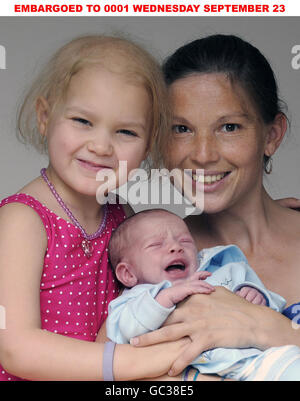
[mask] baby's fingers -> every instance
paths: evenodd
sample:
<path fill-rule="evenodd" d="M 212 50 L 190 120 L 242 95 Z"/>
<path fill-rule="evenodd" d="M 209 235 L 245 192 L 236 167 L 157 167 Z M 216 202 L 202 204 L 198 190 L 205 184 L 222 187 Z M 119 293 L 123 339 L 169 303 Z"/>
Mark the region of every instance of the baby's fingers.
<path fill-rule="evenodd" d="M 254 303 L 254 301 L 257 297 L 257 299 L 261 297 L 261 294 L 255 289 L 250 289 L 247 294 L 245 298 L 248 301 L 252 303 Z"/>
<path fill-rule="evenodd" d="M 242 287 L 240 290 L 236 291 L 236 294 L 243 298 L 247 298 L 246 297 L 251 289 L 249 288 L 251 287 Z"/>
<path fill-rule="evenodd" d="M 253 304 L 260 305 L 264 305 L 264 307 L 267 303 L 265 297 L 259 291 L 254 288 L 248 287 L 243 287 L 242 289 L 236 292 L 236 294 L 240 295 L 242 297 Z"/>
<path fill-rule="evenodd" d="M 253 304 L 259 305 L 266 306 L 267 303 L 265 297 L 261 294 L 257 294 L 257 295 L 252 301 Z"/>
<path fill-rule="evenodd" d="M 201 294 L 202 291 L 205 291 L 205 293 L 209 292 L 210 293 L 214 291 L 215 291 L 215 287 L 208 283 L 209 282 L 202 281 L 198 281 L 194 283 L 195 286 Z"/>
<path fill-rule="evenodd" d="M 192 275 L 191 279 L 194 280 L 194 279 L 197 280 L 204 280 L 212 275 L 210 272 L 206 271 L 199 271 L 201 272 L 197 272 Z"/>

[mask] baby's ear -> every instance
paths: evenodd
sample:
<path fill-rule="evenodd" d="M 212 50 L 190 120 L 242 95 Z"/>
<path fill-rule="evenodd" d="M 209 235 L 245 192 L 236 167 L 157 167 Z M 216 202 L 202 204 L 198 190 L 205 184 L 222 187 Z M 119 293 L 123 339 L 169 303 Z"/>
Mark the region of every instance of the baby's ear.
<path fill-rule="evenodd" d="M 36 116 L 38 128 L 41 135 L 41 136 L 46 137 L 47 133 L 47 127 L 49 120 L 50 108 L 48 102 L 44 97 L 41 96 L 37 99 L 36 104 Z"/>
<path fill-rule="evenodd" d="M 137 283 L 137 278 L 133 272 L 130 264 L 125 262 L 121 262 L 116 266 L 115 270 L 116 276 L 119 281 L 126 287 L 130 288 L 135 286 Z"/>

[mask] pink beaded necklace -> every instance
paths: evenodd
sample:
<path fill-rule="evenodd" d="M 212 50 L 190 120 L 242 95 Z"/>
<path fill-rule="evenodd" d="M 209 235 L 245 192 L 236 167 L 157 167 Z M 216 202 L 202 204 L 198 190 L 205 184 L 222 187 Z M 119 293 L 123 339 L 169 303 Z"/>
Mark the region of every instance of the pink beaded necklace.
<path fill-rule="evenodd" d="M 42 177 L 46 183 L 59 204 L 68 216 L 72 222 L 81 232 L 83 239 L 81 245 L 83 251 L 87 258 L 91 257 L 93 253 L 93 247 L 91 243 L 92 240 L 100 236 L 106 224 L 107 216 L 107 205 L 104 205 L 104 213 L 102 221 L 98 229 L 94 234 L 88 235 L 84 229 L 61 198 L 55 189 L 55 188 L 48 178 L 46 174 L 46 170 L 44 167 L 40 172 Z"/>

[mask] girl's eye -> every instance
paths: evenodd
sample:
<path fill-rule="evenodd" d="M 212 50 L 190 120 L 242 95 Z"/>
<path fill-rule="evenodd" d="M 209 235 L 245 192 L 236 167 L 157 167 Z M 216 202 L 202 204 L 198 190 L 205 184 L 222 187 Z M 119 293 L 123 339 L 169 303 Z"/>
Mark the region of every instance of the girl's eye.
<path fill-rule="evenodd" d="M 87 126 L 92 126 L 91 122 L 83 118 L 78 117 L 74 117 L 73 119 L 72 117 L 72 120 L 80 124 Z"/>
<path fill-rule="evenodd" d="M 224 125 L 223 124 L 221 131 L 229 133 L 229 132 L 233 132 L 237 131 L 240 127 L 240 125 L 238 124 L 233 123 L 229 123 Z"/>
<path fill-rule="evenodd" d="M 116 132 L 123 134 L 127 136 L 137 137 L 138 135 L 134 132 L 129 130 L 123 129 Z"/>
<path fill-rule="evenodd" d="M 179 124 L 177 125 L 173 125 L 172 129 L 174 133 L 179 134 L 190 133 L 191 131 L 188 127 L 184 125 L 179 125 Z"/>

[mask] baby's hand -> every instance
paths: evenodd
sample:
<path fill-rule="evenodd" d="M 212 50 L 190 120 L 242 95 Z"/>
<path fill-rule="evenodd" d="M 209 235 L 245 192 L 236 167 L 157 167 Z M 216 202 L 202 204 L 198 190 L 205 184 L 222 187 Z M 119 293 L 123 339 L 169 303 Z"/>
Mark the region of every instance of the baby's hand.
<path fill-rule="evenodd" d="M 198 271 L 200 272 L 196 272 L 187 280 L 189 281 L 200 280 L 204 280 L 208 278 L 208 277 L 212 275 L 213 274 L 207 271 Z"/>
<path fill-rule="evenodd" d="M 204 281 L 212 273 L 204 272 L 198 272 L 194 274 L 188 279 L 183 280 L 171 287 L 164 289 L 159 292 L 155 298 L 161 305 L 167 308 L 171 308 L 179 302 L 183 300 L 187 297 L 194 294 L 209 294 L 216 289 L 210 284 Z"/>
<path fill-rule="evenodd" d="M 191 277 L 179 280 L 177 280 L 174 284 L 173 282 L 173 286 L 177 286 L 188 283 L 189 282 L 201 280 L 205 280 L 210 276 L 213 274 L 207 271 L 201 271 L 199 272 L 195 272 L 195 273 L 191 275 Z"/>
<path fill-rule="evenodd" d="M 252 287 L 245 286 L 236 292 L 236 294 L 250 302 L 254 304 L 259 305 L 265 306 L 266 304 L 266 300 L 264 296 L 261 292 L 256 289 Z"/>

